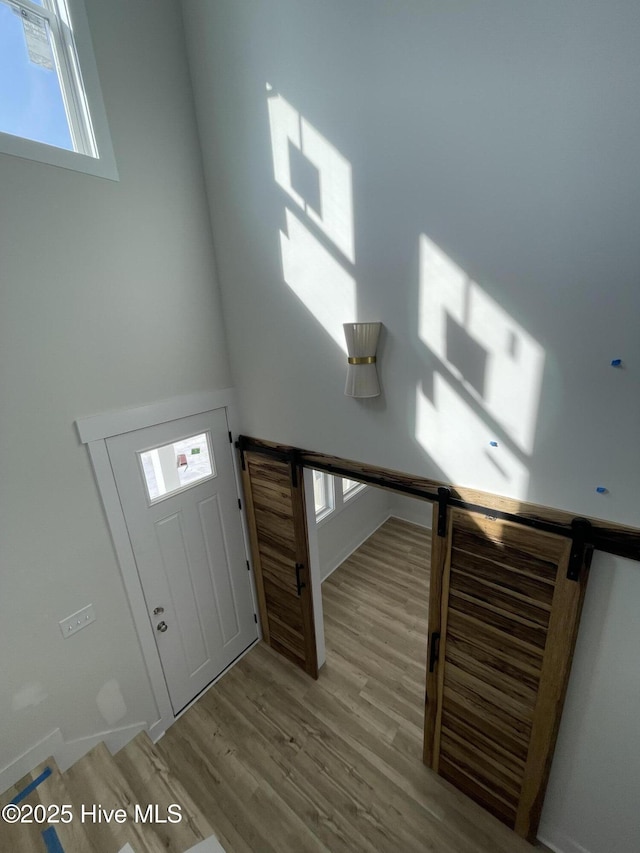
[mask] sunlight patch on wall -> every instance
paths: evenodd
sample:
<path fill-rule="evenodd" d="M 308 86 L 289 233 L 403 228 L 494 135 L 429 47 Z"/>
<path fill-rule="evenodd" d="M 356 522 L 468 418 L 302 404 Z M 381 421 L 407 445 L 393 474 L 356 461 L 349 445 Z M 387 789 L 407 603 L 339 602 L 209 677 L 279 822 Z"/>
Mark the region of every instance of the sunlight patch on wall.
<path fill-rule="evenodd" d="M 284 280 L 288 285 L 346 354 L 346 344 L 342 324 L 345 318 L 356 317 L 356 288 L 354 280 L 319 242 L 290 210 L 286 210 L 286 233 L 280 233 Z"/>
<path fill-rule="evenodd" d="M 300 209 L 296 212 L 285 205 L 285 231 L 279 231 L 283 276 L 286 283 L 345 354 L 347 350 L 342 323 L 357 321 L 356 282 L 350 272 L 355 261 L 351 165 L 329 141 L 287 101 L 267 84 L 268 109 L 275 181 Z"/>
<path fill-rule="evenodd" d="M 351 165 L 329 141 L 289 103 L 284 98 L 267 87 L 269 93 L 268 106 L 275 180 L 346 258 L 351 263 L 355 263 Z M 301 175 L 304 168 L 297 170 L 292 158 L 297 150 L 301 161 L 306 161 L 313 173 L 307 167 L 307 176 Z M 310 198 L 309 185 L 314 178 L 318 185 L 316 198 Z"/>
<path fill-rule="evenodd" d="M 441 374 L 434 375 L 433 403 L 424 393 L 418 384 L 416 396 L 416 436 L 418 441 L 446 474 L 450 482 L 497 493 L 516 498 L 523 498 L 526 494 L 529 478 L 526 466 L 507 448 L 503 445 L 498 459 L 489 444 L 494 436 L 489 426 L 462 400 L 460 396 Z"/>
<path fill-rule="evenodd" d="M 529 455 L 533 449 L 545 356 L 543 348 L 496 302 L 434 243 L 425 235 L 420 236 L 419 337 L 461 383 L 482 409 L 496 421 L 521 451 Z"/>

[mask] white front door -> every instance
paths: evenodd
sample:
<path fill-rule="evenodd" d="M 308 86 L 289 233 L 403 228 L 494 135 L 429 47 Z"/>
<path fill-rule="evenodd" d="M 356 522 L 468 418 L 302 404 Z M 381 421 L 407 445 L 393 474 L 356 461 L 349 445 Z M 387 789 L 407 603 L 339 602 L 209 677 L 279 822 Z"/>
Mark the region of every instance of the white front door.
<path fill-rule="evenodd" d="M 257 628 L 243 538 L 226 414 L 224 408 L 112 437 L 106 443 L 174 712 L 179 712 L 257 638 Z"/>

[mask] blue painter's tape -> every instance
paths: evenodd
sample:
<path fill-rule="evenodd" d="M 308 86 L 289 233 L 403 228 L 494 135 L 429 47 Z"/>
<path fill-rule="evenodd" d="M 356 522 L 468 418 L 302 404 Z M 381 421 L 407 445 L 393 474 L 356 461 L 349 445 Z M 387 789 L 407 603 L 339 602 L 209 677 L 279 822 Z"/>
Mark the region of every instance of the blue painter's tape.
<path fill-rule="evenodd" d="M 47 853 L 64 853 L 64 850 L 54 827 L 49 827 L 41 833 L 47 849 Z"/>
<path fill-rule="evenodd" d="M 618 358 L 611 360 L 611 366 L 616 367 L 620 367 L 622 363 L 622 359 Z"/>
<path fill-rule="evenodd" d="M 12 805 L 16 805 L 21 802 L 34 790 L 52 774 L 51 768 L 46 767 L 40 776 L 39 776 L 20 792 L 16 796 L 11 802 Z"/>
<path fill-rule="evenodd" d="M 498 442 L 496 441 L 490 441 L 490 446 L 494 447 L 498 447 Z"/>
<path fill-rule="evenodd" d="M 600 494 L 604 494 L 608 492 L 608 490 L 606 487 L 602 486 L 598 486 L 597 488 L 596 486 L 596 492 Z"/>

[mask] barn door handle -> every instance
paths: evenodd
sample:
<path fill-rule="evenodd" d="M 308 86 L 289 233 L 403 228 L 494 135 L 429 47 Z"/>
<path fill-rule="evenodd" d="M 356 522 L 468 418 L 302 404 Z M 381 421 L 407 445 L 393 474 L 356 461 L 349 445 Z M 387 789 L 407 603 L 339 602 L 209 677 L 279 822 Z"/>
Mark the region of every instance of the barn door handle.
<path fill-rule="evenodd" d="M 299 598 L 301 595 L 302 588 L 306 586 L 306 583 L 300 579 L 300 572 L 303 568 L 303 564 L 297 563 L 295 564 L 297 593 Z"/>
<path fill-rule="evenodd" d="M 438 658 L 440 639 L 440 632 L 432 632 L 431 636 L 429 660 L 429 671 L 431 674 L 434 670 Z"/>

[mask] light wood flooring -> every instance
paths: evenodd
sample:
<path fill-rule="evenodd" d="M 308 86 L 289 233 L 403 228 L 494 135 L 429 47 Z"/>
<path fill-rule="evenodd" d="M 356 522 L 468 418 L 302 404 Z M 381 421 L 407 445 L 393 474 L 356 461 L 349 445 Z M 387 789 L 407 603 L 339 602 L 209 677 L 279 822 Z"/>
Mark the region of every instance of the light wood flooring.
<path fill-rule="evenodd" d="M 257 646 L 172 727 L 158 745 L 167 762 L 210 822 L 228 853 L 266 853 L 414 851 L 440 853 L 525 853 L 533 848 L 426 768 L 421 760 L 427 626 L 429 533 L 420 528 L 391 518 L 323 584 L 327 661 L 316 682 L 264 645 Z"/>
<path fill-rule="evenodd" d="M 421 760 L 427 623 L 429 533 L 392 518 L 367 541 L 323 584 L 327 659 L 317 683 L 262 643 L 253 649 L 174 724 L 155 747 L 143 733 L 113 759 L 104 746 L 98 747 L 62 775 L 51 761 L 52 776 L 24 801 L 31 803 L 101 803 L 104 808 L 125 807 L 131 815 L 134 803 L 180 804 L 186 818 L 178 825 L 110 825 L 75 822 L 56 826 L 64 853 L 117 853 L 128 842 L 136 853 L 182 853 L 214 832 L 229 853 L 338 853 L 415 851 L 437 853 L 525 853 L 534 849 L 424 766 Z M 41 826 L 0 826 L 0 850 L 4 853 L 44 853 Z M 41 766 L 2 797 L 2 805 L 42 771 Z"/>

